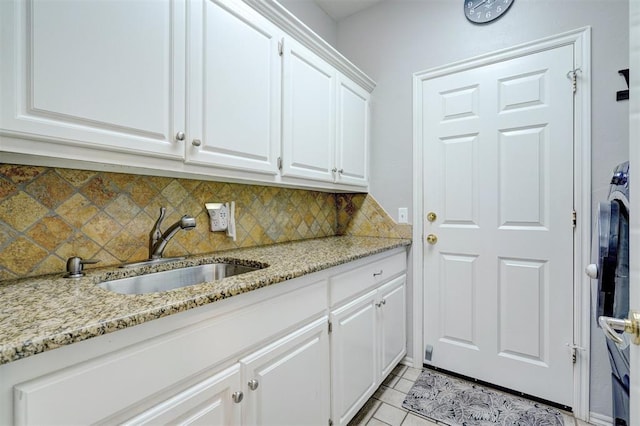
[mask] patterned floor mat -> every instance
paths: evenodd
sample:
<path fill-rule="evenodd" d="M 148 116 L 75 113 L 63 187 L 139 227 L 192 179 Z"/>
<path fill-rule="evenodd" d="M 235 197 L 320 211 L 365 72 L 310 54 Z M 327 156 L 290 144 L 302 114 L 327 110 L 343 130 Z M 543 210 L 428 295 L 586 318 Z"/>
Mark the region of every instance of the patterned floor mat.
<path fill-rule="evenodd" d="M 452 426 L 490 425 L 545 426 L 564 426 L 563 417 L 560 411 L 545 405 L 495 390 L 478 384 L 430 370 L 424 370 L 419 377 L 407 395 L 403 403 L 404 408 L 430 419 Z"/>

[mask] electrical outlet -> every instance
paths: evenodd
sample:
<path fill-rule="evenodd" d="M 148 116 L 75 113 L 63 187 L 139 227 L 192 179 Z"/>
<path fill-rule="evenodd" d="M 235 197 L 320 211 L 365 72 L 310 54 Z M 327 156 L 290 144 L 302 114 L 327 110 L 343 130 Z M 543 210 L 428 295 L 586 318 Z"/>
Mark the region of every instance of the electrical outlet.
<path fill-rule="evenodd" d="M 222 203 L 206 203 L 206 207 L 210 217 L 210 221 L 211 231 L 223 231 L 227 230 L 228 226 L 228 208 L 226 204 Z"/>
<path fill-rule="evenodd" d="M 408 208 L 402 207 L 398 209 L 398 223 L 408 223 Z"/>

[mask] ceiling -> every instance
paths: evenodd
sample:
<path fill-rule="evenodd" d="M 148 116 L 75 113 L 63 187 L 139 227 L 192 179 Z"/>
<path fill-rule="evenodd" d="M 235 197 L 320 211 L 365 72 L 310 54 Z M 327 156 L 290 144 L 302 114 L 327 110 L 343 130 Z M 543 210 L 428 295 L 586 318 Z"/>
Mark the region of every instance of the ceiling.
<path fill-rule="evenodd" d="M 340 21 L 348 16 L 372 6 L 382 1 L 383 0 L 314 0 L 318 5 L 322 9 L 336 21 Z"/>

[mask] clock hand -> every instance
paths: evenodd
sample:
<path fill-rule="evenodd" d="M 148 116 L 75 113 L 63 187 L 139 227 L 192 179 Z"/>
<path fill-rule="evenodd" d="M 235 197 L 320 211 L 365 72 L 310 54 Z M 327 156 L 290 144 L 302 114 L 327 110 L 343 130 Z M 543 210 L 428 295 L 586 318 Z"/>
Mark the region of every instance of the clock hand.
<path fill-rule="evenodd" d="M 472 14 L 473 13 L 474 13 L 476 8 L 483 4 L 487 2 L 489 0 L 484 0 L 482 1 L 476 5 L 470 10 Z"/>

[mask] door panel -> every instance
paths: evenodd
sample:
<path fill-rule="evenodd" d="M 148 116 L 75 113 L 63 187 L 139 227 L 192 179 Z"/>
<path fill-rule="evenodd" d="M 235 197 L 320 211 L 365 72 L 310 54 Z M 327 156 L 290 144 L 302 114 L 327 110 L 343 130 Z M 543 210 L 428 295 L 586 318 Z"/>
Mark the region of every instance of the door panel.
<path fill-rule="evenodd" d="M 336 70 L 308 49 L 291 39 L 286 38 L 283 58 L 284 68 L 283 107 L 283 176 L 291 176 L 333 182 L 335 134 L 335 90 Z"/>
<path fill-rule="evenodd" d="M 190 125 L 190 138 L 187 142 L 186 154 L 187 162 L 271 174 L 277 174 L 277 158 L 279 154 L 280 132 L 281 62 L 277 47 L 282 34 L 277 28 L 246 5 L 226 0 L 202 0 L 194 3 L 190 17 Z M 202 141 L 198 147 L 192 143 L 194 139 Z"/>
<path fill-rule="evenodd" d="M 425 225 L 426 232 L 437 234 L 437 244 L 425 244 L 424 320 L 425 344 L 433 346 L 432 365 L 566 405 L 573 404 L 573 366 L 569 346 L 573 341 L 573 228 L 571 218 L 573 207 L 573 94 L 565 73 L 573 67 L 573 47 L 565 46 L 437 77 L 422 82 L 424 166 L 424 212 L 437 212 L 437 221 Z"/>
<path fill-rule="evenodd" d="M 62 145 L 92 147 L 109 150 L 144 153 L 151 156 L 182 159 L 184 155 L 183 143 L 174 139 L 176 132 L 185 130 L 184 107 L 185 91 L 184 52 L 185 38 L 184 3 L 169 0 L 128 2 L 91 2 L 75 0 L 62 2 L 41 0 L 17 1 L 1 1 L 0 14 L 4 31 L 1 47 L 3 57 L 0 83 L 2 88 L 0 115 L 3 131 L 11 135 L 44 136 Z"/>
<path fill-rule="evenodd" d="M 380 369 L 382 377 L 386 377 L 390 372 L 399 362 L 406 352 L 406 276 L 402 275 L 379 289 L 379 297 L 381 305 L 379 305 L 381 334 L 380 338 L 381 354 L 381 365 Z"/>
<path fill-rule="evenodd" d="M 640 217 L 639 213 L 640 207 L 639 196 L 631 196 L 630 221 L 630 310 L 640 312 L 640 263 L 638 253 L 640 246 Z M 631 378 L 630 389 L 630 401 L 636 401 L 630 404 L 630 424 L 635 425 L 640 424 L 640 404 L 636 403 L 640 400 L 640 345 L 630 345 L 630 374 Z M 634 94 L 630 99 L 630 164 L 640 164 L 640 151 L 638 141 L 640 141 L 640 98 Z M 640 69 L 640 2 L 630 2 L 630 68 Z M 636 94 L 640 92 L 640 78 L 637 72 L 630 74 L 630 91 Z M 639 181 L 636 177 L 638 173 L 634 172 L 630 177 L 632 187 L 637 187 Z"/>
<path fill-rule="evenodd" d="M 325 423 L 330 416 L 329 351 L 329 341 L 327 329 L 327 317 L 325 316 L 242 360 L 245 383 L 255 379 L 257 387 L 247 389 L 243 412 L 244 425 L 315 425 Z"/>
<path fill-rule="evenodd" d="M 376 350 L 378 346 L 376 313 L 376 290 L 368 293 L 331 313 L 331 320 L 333 327 L 331 338 L 332 382 L 332 420 L 338 424 L 344 424 L 356 414 L 358 410 L 375 389 L 378 378 L 378 363 Z"/>

